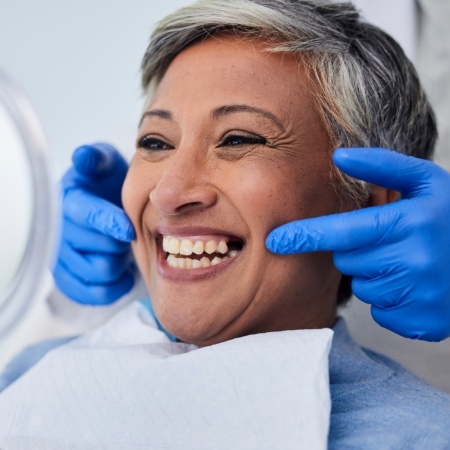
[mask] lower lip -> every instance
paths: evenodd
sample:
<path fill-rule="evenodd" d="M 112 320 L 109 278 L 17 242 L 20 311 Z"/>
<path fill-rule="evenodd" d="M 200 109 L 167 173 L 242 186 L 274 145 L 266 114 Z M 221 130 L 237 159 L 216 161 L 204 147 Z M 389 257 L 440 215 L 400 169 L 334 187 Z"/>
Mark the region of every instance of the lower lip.
<path fill-rule="evenodd" d="M 240 255 L 244 249 L 239 252 L 239 254 L 224 261 L 216 265 L 204 268 L 188 269 L 182 269 L 169 266 L 166 260 L 166 254 L 158 244 L 157 257 L 157 265 L 158 273 L 168 279 L 179 281 L 196 281 L 203 280 L 215 277 L 231 266 Z"/>

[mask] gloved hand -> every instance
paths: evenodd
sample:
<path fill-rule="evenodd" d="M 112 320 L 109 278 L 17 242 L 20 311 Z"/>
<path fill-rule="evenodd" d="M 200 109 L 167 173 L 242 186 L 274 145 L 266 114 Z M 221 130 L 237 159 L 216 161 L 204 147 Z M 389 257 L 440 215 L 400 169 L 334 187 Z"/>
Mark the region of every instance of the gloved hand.
<path fill-rule="evenodd" d="M 317 251 L 333 251 L 335 265 L 344 274 L 353 276 L 352 288 L 355 295 L 363 301 L 372 304 L 371 311 L 374 320 L 387 329 L 406 337 L 431 341 L 438 341 L 450 337 L 450 174 L 432 162 L 409 157 L 385 149 L 338 149 L 332 157 L 338 169 L 354 177 L 400 192 L 403 199 L 386 205 L 371 207 L 351 212 L 297 221 L 279 227 L 269 234 L 266 241 L 267 248 L 276 253 L 287 254 Z"/>
<path fill-rule="evenodd" d="M 127 163 L 114 147 L 108 144 L 98 143 L 77 148 L 72 155 L 73 166 L 66 172 L 61 181 L 63 221 L 61 242 L 56 265 L 53 270 L 56 285 L 66 296 L 82 304 L 101 305 L 110 304 L 131 290 L 134 283 L 134 264 L 131 257 L 129 242 L 134 239 L 135 233 L 132 225 L 122 208 L 121 191 L 128 167 Z"/>

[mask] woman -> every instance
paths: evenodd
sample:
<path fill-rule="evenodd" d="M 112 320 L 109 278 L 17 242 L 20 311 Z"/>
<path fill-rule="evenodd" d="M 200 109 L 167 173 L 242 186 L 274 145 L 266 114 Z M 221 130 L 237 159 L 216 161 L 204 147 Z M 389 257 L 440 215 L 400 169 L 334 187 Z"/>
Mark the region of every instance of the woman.
<path fill-rule="evenodd" d="M 143 61 L 143 86 L 151 100 L 141 121 L 136 154 L 123 190 L 123 202 L 137 232 L 134 250 L 138 264 L 147 284 L 156 314 L 166 328 L 181 339 L 202 346 L 245 334 L 293 328 L 315 328 L 334 324 L 340 275 L 334 269 L 330 255 L 297 255 L 285 260 L 268 253 L 264 247 L 264 237 L 276 226 L 294 219 L 323 215 L 392 201 L 396 194 L 385 189 L 364 185 L 333 172 L 330 156 L 335 147 L 380 146 L 425 158 L 430 158 L 436 135 L 433 115 L 411 66 L 395 43 L 374 27 L 357 21 L 356 12 L 344 6 L 318 6 L 294 2 L 237 2 L 232 12 L 222 1 L 201 3 L 171 16 L 157 28 Z M 186 264 L 185 258 L 170 258 L 164 263 L 163 241 L 219 241 L 231 239 L 239 257 L 205 270 L 200 283 L 196 282 L 197 272 L 168 269 L 167 265 Z M 197 321 L 204 313 L 206 302 L 218 293 L 217 284 L 230 284 L 239 274 L 241 279 L 239 290 L 223 293 L 244 302 L 224 315 L 230 300 L 226 297 L 208 305 L 211 315 L 221 319 L 215 326 L 205 319 L 205 335 L 191 336 L 202 325 Z M 193 300 L 180 305 L 178 300 L 180 287 Z M 183 111 L 198 128 L 179 119 Z M 274 280 L 286 287 L 275 296 L 272 291 L 277 285 Z M 299 274 L 303 275 L 303 290 L 298 281 Z M 177 243 L 172 254 L 178 256 Z"/>
<path fill-rule="evenodd" d="M 348 337 L 343 322 L 336 319 L 336 306 L 348 296 L 348 283 L 335 268 L 330 252 L 282 257 L 267 252 L 264 239 L 274 227 L 295 219 L 325 215 L 395 201 L 397 194 L 384 188 L 363 184 L 335 172 L 330 159 L 336 147 L 385 147 L 422 158 L 430 158 L 436 137 L 434 118 L 413 68 L 397 44 L 380 30 L 361 21 L 351 5 L 285 1 L 201 1 L 164 19 L 155 31 L 143 61 L 143 85 L 149 99 L 139 127 L 136 149 L 122 192 L 123 205 L 137 233 L 132 250 L 151 296 L 154 313 L 162 327 L 182 342 L 202 348 L 245 336 L 275 331 L 326 328 L 334 328 L 335 335 L 330 356 L 330 376 L 332 405 L 329 446 L 345 448 L 443 448 L 450 444 L 446 415 L 450 414 L 450 398 L 425 385 L 391 361 L 357 347 Z M 22 382 L 33 387 L 32 374 Z M 21 379 L 11 387 L 19 391 Z M 103 345 L 94 339 L 89 346 Z"/>

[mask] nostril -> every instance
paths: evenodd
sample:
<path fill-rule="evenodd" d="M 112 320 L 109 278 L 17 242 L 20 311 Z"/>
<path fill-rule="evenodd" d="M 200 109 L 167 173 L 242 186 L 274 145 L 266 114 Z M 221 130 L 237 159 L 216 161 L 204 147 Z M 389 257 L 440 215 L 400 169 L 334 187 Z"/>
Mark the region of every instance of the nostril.
<path fill-rule="evenodd" d="M 203 207 L 203 208 L 207 206 L 202 203 L 203 202 L 189 202 L 191 203 L 186 203 L 182 205 L 179 206 L 175 209 L 176 213 L 183 213 L 190 210 L 195 209 L 197 210 Z"/>
<path fill-rule="evenodd" d="M 186 214 L 213 206 L 216 202 L 218 197 L 215 189 L 210 185 L 197 185 L 193 182 L 193 186 L 185 186 L 185 182 L 168 177 L 161 180 L 149 195 L 151 204 L 164 214 L 169 216 L 182 214 Z"/>

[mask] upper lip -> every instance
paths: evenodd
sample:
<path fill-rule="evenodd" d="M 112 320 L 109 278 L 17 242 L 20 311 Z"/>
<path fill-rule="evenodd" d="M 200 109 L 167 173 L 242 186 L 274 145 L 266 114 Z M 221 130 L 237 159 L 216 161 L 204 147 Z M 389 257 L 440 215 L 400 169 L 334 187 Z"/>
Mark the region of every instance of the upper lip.
<path fill-rule="evenodd" d="M 154 228 L 153 233 L 156 238 L 161 237 L 169 236 L 176 237 L 207 235 L 224 235 L 239 240 L 243 243 L 245 242 L 245 238 L 241 236 L 227 230 L 214 228 L 210 227 L 196 226 L 181 227 L 165 226 L 161 225 Z"/>

